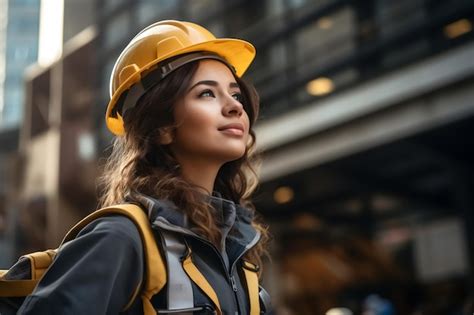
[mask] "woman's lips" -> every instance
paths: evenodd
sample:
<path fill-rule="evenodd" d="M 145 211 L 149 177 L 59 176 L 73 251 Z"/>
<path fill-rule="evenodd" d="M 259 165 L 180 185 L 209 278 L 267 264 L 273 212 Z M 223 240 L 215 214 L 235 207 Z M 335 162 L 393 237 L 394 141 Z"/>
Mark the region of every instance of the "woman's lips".
<path fill-rule="evenodd" d="M 244 134 L 244 128 L 242 124 L 236 123 L 232 123 L 218 128 L 218 130 L 228 135 L 237 136 L 243 136 Z"/>
<path fill-rule="evenodd" d="M 225 129 L 219 130 L 223 133 L 230 135 L 238 136 L 242 136 L 244 135 L 244 131 L 240 129 L 232 128 L 229 128 Z"/>

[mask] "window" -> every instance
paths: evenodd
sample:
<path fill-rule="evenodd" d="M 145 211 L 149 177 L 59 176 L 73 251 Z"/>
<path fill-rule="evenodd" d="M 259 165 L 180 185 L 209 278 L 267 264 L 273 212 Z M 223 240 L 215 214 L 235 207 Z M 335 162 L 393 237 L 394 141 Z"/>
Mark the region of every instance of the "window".
<path fill-rule="evenodd" d="M 128 39 L 130 35 L 130 28 L 131 24 L 129 12 L 125 11 L 118 15 L 113 17 L 108 23 L 105 27 L 105 41 L 104 43 L 106 48 L 114 47 L 126 39 Z"/>
<path fill-rule="evenodd" d="M 345 7 L 340 10 L 328 16 L 322 17 L 315 21 L 311 24 L 297 32 L 295 36 L 295 58 L 298 62 L 297 71 L 304 74 L 308 69 L 312 71 L 316 68 L 325 66 L 352 53 L 356 48 L 355 38 L 354 15 L 351 7 Z"/>
<path fill-rule="evenodd" d="M 107 0 L 103 1 L 103 9 L 105 13 L 108 13 L 114 10 L 126 2 L 126 0 Z"/>
<path fill-rule="evenodd" d="M 141 0 L 138 4 L 138 11 L 137 9 L 139 23 L 142 27 L 150 24 L 156 21 L 161 19 L 166 13 L 173 9 L 177 8 L 177 1 L 169 0 Z M 189 6 L 195 3 L 195 1 L 189 1 Z M 201 1 L 196 1 L 197 2 Z"/>

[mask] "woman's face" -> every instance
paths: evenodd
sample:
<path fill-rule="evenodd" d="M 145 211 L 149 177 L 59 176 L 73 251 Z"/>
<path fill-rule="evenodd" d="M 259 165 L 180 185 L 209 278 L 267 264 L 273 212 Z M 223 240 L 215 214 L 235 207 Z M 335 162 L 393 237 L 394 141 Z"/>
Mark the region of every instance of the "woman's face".
<path fill-rule="evenodd" d="M 190 86 L 181 100 L 177 102 L 174 111 L 174 117 L 177 125 L 172 142 L 170 146 L 178 161 L 205 161 L 223 163 L 235 160 L 244 155 L 249 135 L 249 118 L 241 102 L 241 91 L 230 69 L 221 62 L 214 60 L 201 60 L 198 68 L 191 81 Z"/>

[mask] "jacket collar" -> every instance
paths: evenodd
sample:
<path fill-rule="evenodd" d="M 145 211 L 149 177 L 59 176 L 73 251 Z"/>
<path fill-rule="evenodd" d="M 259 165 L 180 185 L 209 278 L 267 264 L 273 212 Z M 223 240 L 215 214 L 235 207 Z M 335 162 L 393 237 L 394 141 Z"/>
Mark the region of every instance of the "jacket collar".
<path fill-rule="evenodd" d="M 215 192 L 213 196 L 203 195 L 205 202 L 209 202 L 218 213 L 220 215 L 219 226 L 222 232 L 224 242 L 226 236 L 228 242 L 234 243 L 240 247 L 250 247 L 254 245 L 259 237 L 259 233 L 251 224 L 252 220 L 254 216 L 253 212 L 246 208 L 236 204 L 232 201 L 222 198 L 220 194 Z M 157 199 L 143 194 L 134 195 L 133 201 L 139 203 L 143 208 L 147 210 L 148 216 L 153 225 L 159 221 L 161 227 L 187 234 L 197 235 L 191 231 L 191 226 L 187 219 L 186 215 L 180 211 L 174 203 L 168 200 Z"/>

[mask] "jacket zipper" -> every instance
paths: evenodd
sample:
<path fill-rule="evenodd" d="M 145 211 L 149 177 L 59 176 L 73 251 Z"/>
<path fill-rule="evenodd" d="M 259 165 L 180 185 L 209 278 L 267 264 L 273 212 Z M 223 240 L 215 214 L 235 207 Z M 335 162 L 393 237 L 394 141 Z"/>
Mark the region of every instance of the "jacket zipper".
<path fill-rule="evenodd" d="M 222 266 L 224 270 L 228 281 L 231 286 L 234 293 L 234 302 L 238 311 L 238 314 L 241 314 L 241 306 L 239 302 L 237 294 L 238 290 L 235 279 L 234 275 L 234 271 L 237 261 L 249 250 L 257 243 L 260 238 L 260 234 L 257 230 L 254 238 L 245 248 L 234 261 L 231 267 L 230 272 L 227 271 L 225 263 L 221 255 L 215 245 L 205 239 L 201 237 L 196 234 L 186 230 L 180 227 L 176 227 L 170 226 L 166 221 L 160 220 L 158 217 L 154 222 L 161 227 L 168 230 L 188 235 L 196 239 L 201 241 L 206 244 L 212 248 L 219 258 Z"/>
<path fill-rule="evenodd" d="M 257 230 L 257 232 L 253 240 L 246 246 L 245 250 L 241 252 L 239 256 L 235 259 L 231 266 L 230 270 L 230 274 L 233 288 L 234 292 L 234 297 L 237 302 L 237 307 L 239 311 L 239 314 L 242 314 L 240 305 L 238 302 L 237 291 L 237 287 L 235 282 L 234 271 L 236 264 L 236 262 L 240 260 L 243 256 L 249 250 L 257 243 L 260 238 L 260 234 Z"/>

